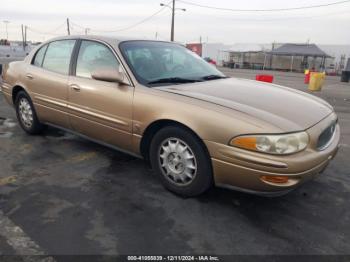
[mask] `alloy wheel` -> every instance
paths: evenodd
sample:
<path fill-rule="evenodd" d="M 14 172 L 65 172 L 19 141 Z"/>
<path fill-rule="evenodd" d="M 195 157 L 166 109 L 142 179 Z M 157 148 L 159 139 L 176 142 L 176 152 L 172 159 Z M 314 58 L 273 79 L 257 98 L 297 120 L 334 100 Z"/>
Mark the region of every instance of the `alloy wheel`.
<path fill-rule="evenodd" d="M 190 146 L 183 141 L 177 138 L 168 138 L 162 142 L 159 151 L 159 161 L 163 175 L 171 182 L 179 186 L 185 186 L 191 183 L 194 179 L 197 173 L 197 163 L 196 158 Z"/>
<path fill-rule="evenodd" d="M 29 102 L 26 98 L 22 97 L 19 102 L 18 109 L 19 107 L 19 114 L 22 124 L 27 128 L 31 128 L 31 127 L 33 124 L 33 112 L 31 106 Z"/>

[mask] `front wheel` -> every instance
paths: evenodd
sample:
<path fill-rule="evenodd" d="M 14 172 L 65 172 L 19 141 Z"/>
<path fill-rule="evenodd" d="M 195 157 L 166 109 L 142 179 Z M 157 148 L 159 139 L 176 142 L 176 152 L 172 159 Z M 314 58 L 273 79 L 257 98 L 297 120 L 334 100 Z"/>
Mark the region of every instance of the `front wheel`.
<path fill-rule="evenodd" d="M 212 186 L 213 182 L 210 158 L 203 143 L 191 132 L 183 128 L 172 126 L 161 129 L 155 136 L 152 141 L 150 149 L 150 158 L 153 170 L 157 173 L 165 187 L 169 190 L 177 194 L 184 196 L 195 196 L 201 194 Z"/>
<path fill-rule="evenodd" d="M 40 133 L 43 130 L 44 126 L 40 123 L 38 119 L 32 102 L 30 98 L 26 92 L 22 91 L 21 91 L 16 95 L 15 105 L 17 118 L 23 130 L 29 134 L 33 134 L 32 135 Z"/>

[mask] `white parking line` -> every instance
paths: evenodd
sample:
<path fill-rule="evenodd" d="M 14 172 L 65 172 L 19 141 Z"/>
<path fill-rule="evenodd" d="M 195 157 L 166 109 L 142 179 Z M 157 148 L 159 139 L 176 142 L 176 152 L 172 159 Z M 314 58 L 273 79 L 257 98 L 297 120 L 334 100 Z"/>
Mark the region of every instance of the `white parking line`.
<path fill-rule="evenodd" d="M 20 258 L 24 261 L 31 261 L 54 262 L 55 260 L 49 256 L 32 240 L 30 238 L 22 229 L 14 224 L 9 218 L 5 216 L 0 209 L 0 234 L 14 250 L 15 254 L 12 255 L 24 256 Z M 41 257 L 34 257 L 39 256 Z"/>

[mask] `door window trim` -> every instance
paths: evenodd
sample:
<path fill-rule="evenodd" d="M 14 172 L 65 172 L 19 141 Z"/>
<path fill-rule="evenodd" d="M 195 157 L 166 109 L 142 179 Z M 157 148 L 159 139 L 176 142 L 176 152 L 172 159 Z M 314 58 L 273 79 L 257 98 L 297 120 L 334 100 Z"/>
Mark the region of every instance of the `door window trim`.
<path fill-rule="evenodd" d="M 46 46 L 46 49 L 43 58 L 40 68 L 47 71 L 58 74 L 64 76 L 69 76 L 71 71 L 72 61 L 75 49 L 79 39 L 75 38 L 66 38 L 68 39 L 64 39 L 52 40 L 47 42 L 38 49 L 32 59 L 30 64 L 33 66 L 37 67 L 39 66 L 35 66 L 33 63 L 37 54 L 41 49 L 42 48 Z M 72 52 L 70 56 L 68 74 L 63 74 L 59 72 L 53 71 L 43 67 L 43 66 L 46 56 L 47 51 L 51 43 L 57 42 L 60 41 L 73 41 L 71 40 L 75 41 Z"/>
<path fill-rule="evenodd" d="M 43 68 L 42 66 L 45 58 L 46 54 L 49 44 L 50 43 L 45 43 L 47 44 L 44 44 L 37 49 L 39 50 L 37 50 L 32 58 L 31 63 L 29 63 L 33 66 Z M 42 60 L 40 66 L 38 66 L 34 64 L 36 57 L 43 47 L 44 49 L 45 47 L 45 52 L 44 52 Z"/>
<path fill-rule="evenodd" d="M 77 62 L 80 49 L 82 41 L 84 41 L 95 42 L 103 45 L 110 50 L 122 68 L 123 72 L 126 76 L 128 81 L 128 84 L 133 87 L 135 87 L 135 86 L 124 65 L 119 57 L 119 56 L 112 46 L 106 42 L 101 40 L 96 39 L 78 38 L 77 41 L 72 53 L 72 58 L 71 63 L 72 69 L 68 72 L 70 73 L 69 75 L 80 78 L 84 78 L 83 77 L 77 76 L 76 73 Z"/>

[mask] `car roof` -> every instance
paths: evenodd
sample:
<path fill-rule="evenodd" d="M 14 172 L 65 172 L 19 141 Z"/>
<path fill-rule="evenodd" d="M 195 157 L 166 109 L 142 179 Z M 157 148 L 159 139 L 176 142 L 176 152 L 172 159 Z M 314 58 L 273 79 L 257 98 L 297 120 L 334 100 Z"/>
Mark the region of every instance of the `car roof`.
<path fill-rule="evenodd" d="M 94 40 L 101 41 L 107 43 L 115 48 L 119 45 L 119 43 L 127 41 L 147 41 L 171 43 L 182 45 L 182 44 L 178 42 L 174 42 L 159 40 L 143 38 L 121 37 L 116 36 L 114 37 L 105 36 L 97 35 L 68 35 L 64 36 L 61 36 L 52 38 L 47 40 L 48 41 L 43 42 L 31 51 L 31 52 L 25 59 L 25 61 L 32 61 L 33 57 L 37 51 L 38 50 L 43 46 L 51 42 L 60 40 L 79 39 Z"/>
<path fill-rule="evenodd" d="M 171 43 L 173 42 L 152 39 L 142 38 L 123 37 L 117 36 L 113 37 L 97 35 L 70 35 L 68 36 L 62 36 L 53 38 L 48 40 L 49 42 L 57 40 L 79 39 L 83 39 L 98 40 L 104 41 L 110 43 L 117 44 L 121 42 L 128 41 L 150 41 L 163 42 L 167 42 Z"/>

